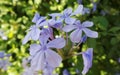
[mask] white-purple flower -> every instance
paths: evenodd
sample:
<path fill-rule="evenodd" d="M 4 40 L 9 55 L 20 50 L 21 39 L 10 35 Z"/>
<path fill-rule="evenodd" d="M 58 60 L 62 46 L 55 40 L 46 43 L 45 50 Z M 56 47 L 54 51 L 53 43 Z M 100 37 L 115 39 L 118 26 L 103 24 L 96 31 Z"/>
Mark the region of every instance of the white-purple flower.
<path fill-rule="evenodd" d="M 83 60 L 84 64 L 84 67 L 82 71 L 82 74 L 86 74 L 92 66 L 93 53 L 93 48 L 88 48 L 87 51 L 83 52 L 82 53 Z"/>
<path fill-rule="evenodd" d="M 0 36 L 3 40 L 7 40 L 7 35 L 6 37 L 3 30 L 0 30 Z"/>
<path fill-rule="evenodd" d="M 41 37 L 40 40 L 41 44 L 40 45 L 36 44 L 32 44 L 30 47 L 30 54 L 32 57 L 31 64 L 31 68 L 34 68 L 34 70 L 44 70 L 45 66 L 46 68 L 46 63 L 51 67 L 55 68 L 59 66 L 62 60 L 61 56 L 54 51 L 50 49 L 53 48 L 59 48 L 57 49 L 62 48 L 65 46 L 65 40 L 62 38 L 58 38 L 51 41 L 47 43 L 48 38 L 46 37 Z"/>
<path fill-rule="evenodd" d="M 49 14 L 51 15 L 49 16 L 56 17 L 61 17 L 59 19 L 60 21 L 65 20 L 65 23 L 69 24 L 73 24 L 76 20 L 75 18 L 70 18 L 73 16 L 78 14 L 82 14 L 83 6 L 84 5 L 79 5 L 75 11 L 73 13 L 72 8 L 68 8 L 64 10 L 62 14 L 58 13 Z"/>
<path fill-rule="evenodd" d="M 63 29 L 63 31 L 68 32 L 72 31 L 73 29 L 73 31 L 70 35 L 70 37 L 71 41 L 75 43 L 79 43 L 81 41 L 82 33 L 83 31 L 87 37 L 96 38 L 98 37 L 98 33 L 89 29 L 88 28 L 88 27 L 92 27 L 93 26 L 93 22 L 89 21 L 86 21 L 81 24 L 79 20 L 78 20 L 73 24 L 64 26 Z"/>

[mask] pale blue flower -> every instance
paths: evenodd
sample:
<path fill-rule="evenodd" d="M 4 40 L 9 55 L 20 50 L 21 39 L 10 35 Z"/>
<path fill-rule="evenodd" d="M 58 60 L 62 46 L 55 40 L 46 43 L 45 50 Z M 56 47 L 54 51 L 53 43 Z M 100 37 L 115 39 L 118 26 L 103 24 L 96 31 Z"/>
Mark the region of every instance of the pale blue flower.
<path fill-rule="evenodd" d="M 64 10 L 62 14 L 58 13 L 49 14 L 51 15 L 49 16 L 56 17 L 60 17 L 59 20 L 61 21 L 65 20 L 65 23 L 69 24 L 73 24 L 76 20 L 75 18 L 71 18 L 73 15 L 82 14 L 83 6 L 84 5 L 79 5 L 75 11 L 73 13 L 72 8 L 68 8 Z"/>
<path fill-rule="evenodd" d="M 0 53 L 0 58 L 4 58 L 5 54 L 3 51 L 1 52 Z"/>
<path fill-rule="evenodd" d="M 94 13 L 97 9 L 97 3 L 95 2 L 93 2 L 93 11 Z"/>
<path fill-rule="evenodd" d="M 0 58 L 9 57 L 11 56 L 11 54 L 7 54 L 3 51 L 1 51 L 0 54 Z"/>
<path fill-rule="evenodd" d="M 84 64 L 84 67 L 82 71 L 82 74 L 86 74 L 92 66 L 93 53 L 93 48 L 88 48 L 87 51 L 83 52 L 82 53 L 83 60 Z"/>
<path fill-rule="evenodd" d="M 31 67 L 35 69 L 33 70 L 44 70 L 45 66 L 46 66 L 46 62 L 47 62 L 49 66 L 54 68 L 59 66 L 62 60 L 61 56 L 54 51 L 49 48 L 63 48 L 65 45 L 65 40 L 62 38 L 58 38 L 53 40 L 49 42 L 47 42 L 48 40 L 48 38 L 44 36 L 43 37 L 41 36 L 40 40 L 41 44 L 40 45 L 36 44 L 32 44 L 30 47 L 30 54 L 32 57 L 31 63 Z"/>
<path fill-rule="evenodd" d="M 82 0 L 77 0 L 78 4 L 82 4 Z"/>
<path fill-rule="evenodd" d="M 67 69 L 64 69 L 63 71 L 63 75 L 70 75 L 70 74 Z"/>
<path fill-rule="evenodd" d="M 86 14 L 90 14 L 90 9 L 89 8 L 85 8 L 84 6 L 82 14 L 85 15 Z"/>
<path fill-rule="evenodd" d="M 71 41 L 75 43 L 79 43 L 81 41 L 82 33 L 83 31 L 87 37 L 96 38 L 98 37 L 98 33 L 87 28 L 93 26 L 93 22 L 89 21 L 86 21 L 81 24 L 79 20 L 77 20 L 74 24 L 68 25 L 67 24 L 64 28 L 63 26 L 63 31 L 68 32 L 73 31 L 71 30 L 75 30 L 70 34 L 70 37 Z"/>
<path fill-rule="evenodd" d="M 9 58 L 1 60 L 0 61 L 0 69 L 7 70 L 7 67 L 11 65 L 11 64 L 8 59 Z"/>

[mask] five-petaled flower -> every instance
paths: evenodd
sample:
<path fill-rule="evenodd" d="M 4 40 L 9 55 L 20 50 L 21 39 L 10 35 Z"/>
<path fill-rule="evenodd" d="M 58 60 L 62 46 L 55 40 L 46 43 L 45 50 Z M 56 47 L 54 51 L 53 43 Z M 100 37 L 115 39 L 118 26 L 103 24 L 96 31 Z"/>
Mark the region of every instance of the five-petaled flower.
<path fill-rule="evenodd" d="M 82 14 L 83 6 L 84 5 L 79 5 L 75 11 L 73 13 L 72 8 L 68 8 L 64 10 L 62 14 L 61 13 L 57 13 L 49 14 L 50 16 L 55 17 L 60 17 L 59 20 L 61 21 L 65 20 L 65 23 L 69 24 L 73 24 L 76 20 L 75 18 L 70 18 L 73 16 L 78 14 Z"/>
<path fill-rule="evenodd" d="M 95 31 L 93 31 L 87 28 L 88 27 L 89 27 L 93 26 L 93 22 L 89 21 L 86 21 L 81 24 L 79 20 L 78 20 L 73 24 L 67 25 L 63 27 L 63 31 L 68 32 L 73 31 L 71 30 L 75 30 L 70 34 L 70 38 L 72 42 L 79 43 L 81 39 L 82 35 L 82 30 L 86 35 L 87 37 L 96 38 L 98 37 L 98 33 Z"/>
<path fill-rule="evenodd" d="M 48 38 L 44 36 L 43 37 L 41 36 L 40 40 L 41 44 L 40 45 L 36 44 L 32 44 L 30 47 L 30 54 L 32 59 L 31 60 L 31 68 L 34 68 L 34 70 L 44 70 L 46 66 L 46 62 L 47 64 L 48 65 L 53 68 L 55 68 L 59 66 L 62 60 L 61 56 L 54 51 L 50 49 L 53 48 L 58 48 L 56 49 L 63 48 L 65 45 L 65 40 L 62 38 L 57 38 L 53 40 L 48 42 Z"/>

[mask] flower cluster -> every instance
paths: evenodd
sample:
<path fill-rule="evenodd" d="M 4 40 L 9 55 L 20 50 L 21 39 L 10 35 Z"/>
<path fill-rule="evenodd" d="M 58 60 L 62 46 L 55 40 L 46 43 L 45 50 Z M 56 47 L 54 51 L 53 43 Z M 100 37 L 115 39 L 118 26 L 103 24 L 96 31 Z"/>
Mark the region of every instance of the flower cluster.
<path fill-rule="evenodd" d="M 72 8 L 68 8 L 66 9 L 61 13 L 53 13 L 48 15 L 52 18 L 51 19 L 47 19 L 47 17 L 40 16 L 38 13 L 35 14 L 32 20 L 32 22 L 35 24 L 28 29 L 28 33 L 27 34 L 23 40 L 22 43 L 25 44 L 30 40 L 38 41 L 40 43 L 37 43 L 31 44 L 29 49 L 30 55 L 29 60 L 30 66 L 26 68 L 25 73 L 22 75 L 36 75 L 35 73 L 39 71 L 43 74 L 41 75 L 54 75 L 53 72 L 56 67 L 59 67 L 60 64 L 64 58 L 64 56 L 61 51 L 63 50 L 61 49 L 65 49 L 66 45 L 67 44 L 70 38 L 71 44 L 72 42 L 75 47 L 77 43 L 78 45 L 81 43 L 86 41 L 87 39 L 87 37 L 93 38 L 97 38 L 98 37 L 98 33 L 89 29 L 89 27 L 91 27 L 93 26 L 93 22 L 89 21 L 86 21 L 81 23 L 80 20 L 78 20 L 75 18 L 72 17 L 78 14 L 82 14 L 83 12 L 83 5 L 79 5 L 76 9 L 76 10 L 73 11 Z M 77 54 L 82 54 L 83 59 L 84 63 L 84 67 L 82 73 L 82 74 L 86 74 L 87 73 L 89 69 L 92 65 L 93 49 L 91 48 L 87 48 L 89 49 L 84 52 L 81 52 Z M 25 65 L 27 60 L 24 60 L 23 64 Z M 57 32 L 60 34 L 55 34 L 55 32 Z M 73 49 L 71 48 L 69 51 L 70 51 Z M 70 37 L 69 35 L 70 33 Z"/>

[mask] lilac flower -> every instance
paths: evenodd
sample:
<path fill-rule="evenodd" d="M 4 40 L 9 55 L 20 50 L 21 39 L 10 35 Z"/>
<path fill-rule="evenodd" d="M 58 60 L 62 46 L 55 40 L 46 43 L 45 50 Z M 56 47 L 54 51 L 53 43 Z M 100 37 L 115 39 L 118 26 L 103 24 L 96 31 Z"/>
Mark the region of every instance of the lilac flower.
<path fill-rule="evenodd" d="M 85 8 L 84 6 L 82 14 L 84 15 L 85 14 L 89 14 L 90 13 L 90 9 L 89 8 Z"/>
<path fill-rule="evenodd" d="M 97 9 L 97 3 L 95 2 L 93 2 L 93 11 L 94 13 Z"/>
<path fill-rule="evenodd" d="M 30 31 L 28 33 L 23 40 L 22 43 L 25 44 L 31 39 L 32 40 L 38 40 L 39 36 L 41 31 L 40 32 L 40 27 L 44 28 L 42 27 L 49 24 L 48 23 L 45 19 L 47 19 L 45 17 L 41 17 L 38 13 L 36 13 L 33 18 L 32 21 L 32 22 L 36 24 L 35 25 L 31 26 L 28 31 Z"/>
<path fill-rule="evenodd" d="M 41 45 L 40 43 L 40 45 L 36 44 L 32 44 L 30 47 L 30 53 L 33 58 L 32 57 L 31 63 L 31 67 L 35 69 L 36 70 L 43 70 L 44 69 L 46 65 L 44 64 L 47 62 L 49 66 L 54 68 L 59 66 L 62 60 L 61 56 L 54 51 L 49 48 L 63 48 L 65 45 L 65 40 L 62 38 L 58 38 L 51 41 L 47 43 L 48 38 L 43 36 L 43 37 L 40 38 Z"/>
<path fill-rule="evenodd" d="M 70 75 L 70 74 L 67 69 L 64 69 L 63 71 L 63 75 Z"/>
<path fill-rule="evenodd" d="M 82 74 L 86 74 L 91 67 L 92 65 L 93 53 L 93 48 L 88 48 L 87 51 L 83 52 L 82 55 L 84 64 L 84 68 L 83 69 Z"/>
<path fill-rule="evenodd" d="M 67 26 L 63 27 L 63 31 L 68 32 L 73 31 L 71 30 L 75 30 L 70 34 L 70 37 L 71 41 L 76 43 L 80 42 L 82 35 L 82 30 L 84 32 L 87 37 L 96 38 L 98 37 L 98 33 L 87 28 L 88 27 L 89 27 L 93 26 L 93 22 L 89 21 L 86 21 L 81 24 L 79 20 L 77 21 L 73 24 L 71 25 L 65 25 Z"/>
<path fill-rule="evenodd" d="M 8 59 L 2 59 L 4 60 L 0 60 L 0 69 L 7 70 L 7 67 L 11 65 L 11 64 Z"/>
<path fill-rule="evenodd" d="M 5 54 L 4 56 L 5 53 L 4 52 L 0 52 L 0 58 L 4 58 Z"/>
<path fill-rule="evenodd" d="M 68 8 L 64 10 L 62 14 L 56 13 L 50 14 L 50 16 L 54 17 L 59 16 L 61 18 L 59 19 L 60 21 L 65 20 L 65 23 L 69 24 L 73 24 L 74 23 L 76 19 L 75 18 L 71 18 L 71 16 L 78 14 L 82 14 L 83 6 L 84 5 L 79 5 L 77 9 L 76 9 L 73 13 L 72 8 Z"/>
<path fill-rule="evenodd" d="M 7 58 L 11 56 L 11 54 L 5 54 L 4 50 L 3 52 L 2 50 L 0 53 L 0 58 L 2 58 L 7 57 Z"/>
<path fill-rule="evenodd" d="M 77 0 L 78 4 L 82 4 L 82 0 Z"/>

